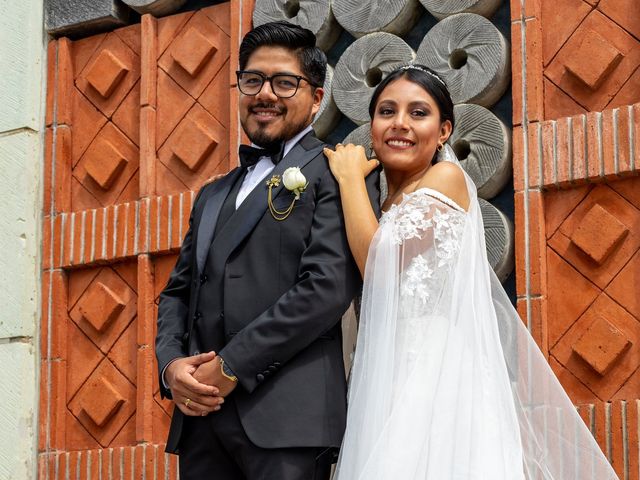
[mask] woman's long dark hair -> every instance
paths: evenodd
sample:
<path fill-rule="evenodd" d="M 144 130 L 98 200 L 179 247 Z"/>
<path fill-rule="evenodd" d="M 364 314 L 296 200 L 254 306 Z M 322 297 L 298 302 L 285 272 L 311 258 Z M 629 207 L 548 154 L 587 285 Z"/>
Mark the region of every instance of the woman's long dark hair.
<path fill-rule="evenodd" d="M 451 122 L 453 132 L 454 122 L 453 103 L 449 92 L 444 81 L 439 77 L 435 71 L 423 65 L 418 64 L 414 64 L 410 66 L 403 66 L 393 71 L 378 84 L 373 93 L 369 107 L 369 113 L 372 121 L 374 117 L 376 105 L 383 90 L 392 82 L 400 78 L 404 78 L 422 87 L 428 94 L 432 96 L 439 108 L 441 122 L 448 120 Z"/>

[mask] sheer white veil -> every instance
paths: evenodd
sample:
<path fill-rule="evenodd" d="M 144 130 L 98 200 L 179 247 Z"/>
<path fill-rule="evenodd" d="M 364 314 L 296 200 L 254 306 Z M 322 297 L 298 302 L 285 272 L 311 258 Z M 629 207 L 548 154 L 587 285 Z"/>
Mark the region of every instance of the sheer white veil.
<path fill-rule="evenodd" d="M 475 186 L 465 173 L 471 205 L 466 213 L 445 197 L 427 189 L 406 196 L 399 209 L 384 216 L 371 245 L 366 267 L 360 321 L 349 392 L 347 428 L 335 480 L 612 480 L 618 478 L 544 358 L 489 265 L 486 255 L 483 224 Z M 422 233 L 399 243 L 397 226 L 404 221 L 402 215 L 422 219 Z M 408 304 L 402 292 L 410 280 L 413 291 L 421 287 L 428 297 L 427 308 Z M 449 145 L 441 154 L 442 160 L 460 165 Z M 409 270 L 421 262 L 425 265 L 421 275 Z"/>

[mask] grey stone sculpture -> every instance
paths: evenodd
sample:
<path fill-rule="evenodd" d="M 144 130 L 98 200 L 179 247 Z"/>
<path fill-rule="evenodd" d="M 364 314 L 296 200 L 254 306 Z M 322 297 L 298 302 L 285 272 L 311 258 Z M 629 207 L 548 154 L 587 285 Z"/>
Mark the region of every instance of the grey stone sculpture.
<path fill-rule="evenodd" d="M 482 16 L 486 18 L 490 18 L 498 8 L 503 0 L 420 0 L 423 6 L 435 17 L 440 20 L 454 14 L 461 13 L 474 13 Z"/>
<path fill-rule="evenodd" d="M 333 99 L 332 92 L 333 68 L 329 65 L 327 65 L 327 72 L 323 88 L 324 92 L 324 96 L 320 106 L 320 111 L 316 114 L 313 125 L 316 134 L 319 138 L 323 139 L 333 131 L 340 119 L 341 115 Z"/>
<path fill-rule="evenodd" d="M 256 2 L 253 17 L 254 27 L 270 22 L 284 20 L 311 30 L 317 36 L 317 46 L 325 51 L 331 48 L 339 36 L 341 30 L 332 13 L 330 0 L 260 0 Z"/>
<path fill-rule="evenodd" d="M 157 17 L 167 15 L 176 11 L 186 3 L 186 0 L 123 0 L 123 2 L 136 11 L 141 14 L 151 14 Z"/>
<path fill-rule="evenodd" d="M 334 100 L 339 109 L 355 123 L 361 125 L 369 121 L 368 104 L 374 89 L 381 79 L 398 65 L 411 62 L 415 55 L 410 46 L 397 36 L 384 32 L 379 33 L 373 33 L 360 38 L 351 44 L 341 56 L 335 68 L 332 88 Z"/>
<path fill-rule="evenodd" d="M 462 13 L 445 18 L 433 27 L 424 38 L 417 51 L 416 62 L 424 64 L 434 69 L 445 79 L 454 103 L 474 103 L 490 108 L 504 93 L 510 81 L 510 48 L 508 42 L 490 21 L 479 15 L 468 13 Z"/>
<path fill-rule="evenodd" d="M 48 33 L 55 36 L 92 34 L 126 25 L 129 20 L 130 10 L 117 0 L 47 0 L 45 6 L 45 28 Z"/>
<path fill-rule="evenodd" d="M 386 32 L 401 35 L 409 31 L 421 16 L 420 6 L 417 0 L 333 0 L 332 6 L 335 17 L 342 27 L 354 36 L 358 37 L 375 32 Z"/>
<path fill-rule="evenodd" d="M 490 199 L 499 193 L 508 182 L 512 174 L 511 159 L 511 132 L 493 113 L 481 106 L 472 104 L 459 104 L 454 107 L 455 128 L 449 142 L 460 161 L 462 166 L 475 183 L 480 197 Z"/>
<path fill-rule="evenodd" d="M 509 275 L 514 267 L 514 228 L 512 223 L 506 216 L 490 203 L 480 197 L 479 201 L 485 230 L 485 239 L 488 258 L 489 262 L 500 281 L 503 282 Z"/>

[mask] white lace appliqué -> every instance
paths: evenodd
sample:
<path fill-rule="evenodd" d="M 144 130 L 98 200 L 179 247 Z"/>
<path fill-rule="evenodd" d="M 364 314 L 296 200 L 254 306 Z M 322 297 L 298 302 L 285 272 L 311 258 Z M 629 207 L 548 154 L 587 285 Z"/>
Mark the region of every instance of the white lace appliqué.
<path fill-rule="evenodd" d="M 436 300 L 459 250 L 461 237 L 466 216 L 465 211 L 451 200 L 439 192 L 428 189 L 421 189 L 406 196 L 403 202 L 398 205 L 393 205 L 381 220 L 380 224 L 390 227 L 394 243 L 401 246 L 408 241 L 424 242 L 420 249 L 421 253 L 413 257 L 404 270 L 401 285 L 401 296 L 412 297 L 413 301 L 406 305 L 411 310 L 418 308 L 422 310 Z"/>

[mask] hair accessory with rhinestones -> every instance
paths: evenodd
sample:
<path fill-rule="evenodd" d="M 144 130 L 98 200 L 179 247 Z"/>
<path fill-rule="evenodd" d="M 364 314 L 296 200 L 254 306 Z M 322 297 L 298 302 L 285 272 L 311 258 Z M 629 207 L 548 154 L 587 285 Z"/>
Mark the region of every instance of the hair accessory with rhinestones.
<path fill-rule="evenodd" d="M 410 64 L 399 67 L 397 70 L 408 70 L 412 69 L 421 71 L 431 76 L 437 80 L 444 86 L 446 87 L 444 80 L 443 80 L 436 74 L 418 65 L 413 64 Z"/>

